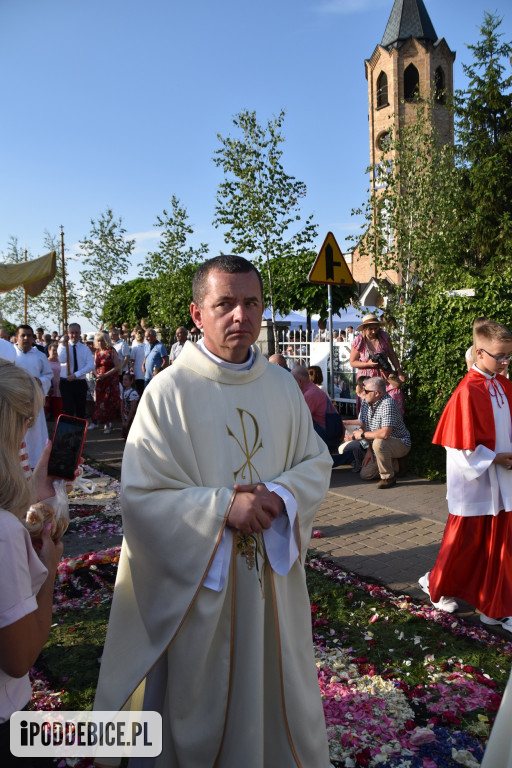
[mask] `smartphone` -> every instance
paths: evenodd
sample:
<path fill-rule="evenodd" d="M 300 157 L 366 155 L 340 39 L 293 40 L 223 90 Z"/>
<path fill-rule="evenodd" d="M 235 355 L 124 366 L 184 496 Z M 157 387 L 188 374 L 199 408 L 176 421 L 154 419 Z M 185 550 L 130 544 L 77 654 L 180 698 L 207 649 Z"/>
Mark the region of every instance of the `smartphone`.
<path fill-rule="evenodd" d="M 62 414 L 58 418 L 53 438 L 51 452 L 48 465 L 48 475 L 62 478 L 68 480 L 74 480 L 75 472 L 79 462 L 87 428 L 87 420 Z"/>

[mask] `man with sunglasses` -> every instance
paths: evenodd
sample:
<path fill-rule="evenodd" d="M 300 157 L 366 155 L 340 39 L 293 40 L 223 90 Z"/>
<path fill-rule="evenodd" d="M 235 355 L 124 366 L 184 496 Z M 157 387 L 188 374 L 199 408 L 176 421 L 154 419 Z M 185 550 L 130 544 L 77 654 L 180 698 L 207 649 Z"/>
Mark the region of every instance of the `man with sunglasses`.
<path fill-rule="evenodd" d="M 366 380 L 364 387 L 364 394 L 359 417 L 362 427 L 354 432 L 353 436 L 357 440 L 366 440 L 369 444 L 366 455 L 363 461 L 363 467 L 373 459 L 372 448 L 376 459 L 380 477 L 377 487 L 382 490 L 396 486 L 396 478 L 399 467 L 399 460 L 404 458 L 410 452 L 411 446 L 410 434 L 405 425 L 398 404 L 386 393 L 386 382 L 381 377 L 373 377 Z"/>

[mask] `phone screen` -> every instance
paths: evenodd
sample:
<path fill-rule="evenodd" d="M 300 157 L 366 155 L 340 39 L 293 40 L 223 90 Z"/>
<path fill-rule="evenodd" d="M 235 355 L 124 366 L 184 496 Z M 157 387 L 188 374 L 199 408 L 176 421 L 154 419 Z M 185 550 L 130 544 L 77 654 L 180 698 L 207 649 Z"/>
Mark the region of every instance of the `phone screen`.
<path fill-rule="evenodd" d="M 53 443 L 48 466 L 48 475 L 59 477 L 70 480 L 74 479 L 75 471 L 79 461 L 84 440 L 87 424 L 86 420 L 66 415 L 61 415 L 58 420 L 53 439 Z"/>

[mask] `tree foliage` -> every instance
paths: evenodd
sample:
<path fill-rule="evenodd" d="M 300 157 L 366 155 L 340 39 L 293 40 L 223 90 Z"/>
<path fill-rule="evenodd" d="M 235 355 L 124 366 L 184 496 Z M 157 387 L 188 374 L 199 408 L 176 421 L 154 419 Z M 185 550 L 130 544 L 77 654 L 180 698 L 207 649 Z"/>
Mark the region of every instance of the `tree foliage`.
<path fill-rule="evenodd" d="M 480 38 L 476 44 L 467 46 L 473 56 L 473 62 L 462 66 L 469 82 L 465 90 L 456 92 L 455 111 L 458 140 L 457 148 L 458 156 L 463 168 L 466 193 L 464 200 L 463 215 L 471 220 L 471 244 L 473 264 L 484 269 L 487 274 L 500 267 L 512 256 L 512 125 L 512 75 L 505 76 L 512 52 L 512 45 L 501 41 L 502 34 L 498 31 L 502 21 L 497 15 L 486 12 L 480 30 Z"/>
<path fill-rule="evenodd" d="M 442 449 L 431 445 L 432 435 L 445 404 L 466 370 L 464 355 L 472 340 L 472 323 L 476 316 L 486 315 L 509 325 L 511 317 L 512 268 L 496 259 L 501 268 L 492 269 L 484 278 L 481 267 L 472 258 L 472 240 L 475 229 L 475 218 L 464 214 L 466 202 L 465 168 L 457 165 L 452 146 L 441 146 L 431 120 L 430 106 L 418 101 L 415 124 L 400 125 L 399 132 L 390 136 L 387 158 L 377 167 L 371 169 L 374 181 L 366 209 L 366 231 L 360 243 L 360 251 L 371 255 L 382 274 L 394 269 L 401 279 L 390 295 L 386 311 L 395 345 L 408 377 L 406 392 L 406 421 L 412 435 L 411 467 L 422 475 L 441 476 L 444 471 L 445 456 Z M 474 291 L 474 297 L 459 295 L 462 289 Z"/>
<path fill-rule="evenodd" d="M 106 326 L 113 325 L 120 328 L 123 322 L 128 322 L 132 327 L 149 317 L 149 307 L 153 290 L 153 281 L 146 278 L 136 278 L 113 287 L 103 307 L 103 313 Z"/>
<path fill-rule="evenodd" d="M 256 112 L 245 110 L 233 117 L 233 123 L 239 135 L 235 137 L 218 135 L 221 146 L 214 154 L 214 164 L 224 172 L 225 178 L 218 186 L 214 223 L 215 228 L 225 228 L 224 238 L 234 253 L 253 255 L 262 272 L 266 272 L 267 300 L 271 307 L 273 319 L 275 312 L 274 293 L 283 293 L 285 286 L 279 286 L 279 273 L 274 272 L 273 267 L 286 258 L 299 256 L 311 250 L 317 234 L 317 226 L 310 215 L 303 223 L 300 211 L 300 202 L 306 195 L 306 184 L 285 172 L 282 162 L 283 151 L 281 147 L 285 140 L 281 131 L 285 116 L 284 110 L 264 125 L 258 124 Z"/>
<path fill-rule="evenodd" d="M 326 319 L 328 315 L 327 285 L 309 283 L 308 276 L 317 257 L 317 253 L 313 251 L 305 251 L 283 257 L 277 257 L 271 261 L 271 270 L 274 277 L 274 302 L 276 311 L 284 315 L 294 310 L 306 309 L 308 314 L 319 314 L 322 319 Z M 357 292 L 355 287 L 332 285 L 332 310 L 334 314 L 344 309 L 350 304 L 350 300 L 356 298 Z M 263 271 L 264 292 L 268 295 L 268 279 L 266 271 Z"/>
<path fill-rule="evenodd" d="M 104 321 L 103 307 L 113 287 L 121 282 L 123 277 L 129 269 L 131 256 L 135 245 L 135 240 L 125 238 L 126 230 L 122 225 L 122 219 L 115 219 L 112 209 L 107 209 L 97 220 L 91 219 L 91 229 L 89 233 L 79 244 L 82 251 L 80 255 L 84 266 L 80 274 L 80 283 L 82 290 L 82 309 L 84 316 L 98 326 Z"/>
<path fill-rule="evenodd" d="M 45 253 L 55 250 L 57 254 L 56 273 L 54 278 L 40 295 L 31 300 L 34 306 L 34 311 L 38 318 L 38 322 L 50 324 L 60 331 L 64 332 L 63 308 L 64 304 L 64 287 L 60 238 L 45 231 L 44 242 Z M 76 287 L 69 277 L 67 268 L 65 277 L 67 313 L 68 321 L 72 321 L 72 316 L 78 316 L 80 309 Z"/>
<path fill-rule="evenodd" d="M 13 290 L 0 294 L 0 316 L 10 320 L 17 325 L 24 322 L 24 306 L 25 296 L 23 287 L 21 286 Z M 25 262 L 25 251 L 19 244 L 17 237 L 11 236 L 8 242 L 7 251 L 2 253 L 1 257 L 1 261 L 6 264 L 16 264 Z M 29 296 L 27 302 L 27 322 L 30 324 L 36 320 L 36 309 Z M 30 260 L 36 258 L 28 251 L 26 260 Z"/>
<path fill-rule="evenodd" d="M 399 126 L 399 130 L 390 130 L 386 154 L 381 163 L 370 169 L 372 182 L 369 199 L 364 210 L 365 218 L 365 233 L 359 244 L 360 253 L 369 254 L 381 273 L 396 272 L 401 278 L 393 297 L 393 303 L 406 311 L 415 285 L 429 283 L 434 280 L 442 284 L 457 279 L 454 270 L 462 274 L 467 262 L 467 233 L 465 223 L 460 221 L 459 209 L 462 192 L 461 177 L 454 163 L 453 146 L 441 144 L 432 120 L 432 103 L 417 101 L 414 121 Z"/>
<path fill-rule="evenodd" d="M 477 316 L 487 316 L 511 328 L 512 316 L 512 273 L 509 269 L 508 276 L 497 273 L 491 274 L 484 280 L 471 274 L 466 282 L 466 286 L 474 290 L 476 295 L 467 297 L 440 290 L 419 290 L 409 308 L 408 319 L 411 342 L 404 365 L 408 378 L 406 393 L 406 423 L 412 434 L 413 446 L 410 465 L 420 476 L 443 477 L 445 469 L 445 450 L 431 444 L 434 429 L 447 402 L 455 388 L 466 372 L 465 353 L 472 341 L 472 323 Z"/>
<path fill-rule="evenodd" d="M 189 236 L 193 235 L 193 229 L 188 222 L 189 218 L 186 208 L 182 205 L 177 197 L 172 195 L 170 211 L 164 210 L 161 216 L 158 216 L 154 226 L 162 229 L 159 249 L 148 254 L 142 266 L 144 275 L 152 280 L 151 296 L 148 310 L 152 324 L 163 328 L 174 329 L 181 325 L 190 325 L 190 314 L 189 309 L 192 296 L 192 277 L 199 263 L 203 261 L 208 251 L 208 246 L 202 242 L 197 249 L 187 244 Z"/>

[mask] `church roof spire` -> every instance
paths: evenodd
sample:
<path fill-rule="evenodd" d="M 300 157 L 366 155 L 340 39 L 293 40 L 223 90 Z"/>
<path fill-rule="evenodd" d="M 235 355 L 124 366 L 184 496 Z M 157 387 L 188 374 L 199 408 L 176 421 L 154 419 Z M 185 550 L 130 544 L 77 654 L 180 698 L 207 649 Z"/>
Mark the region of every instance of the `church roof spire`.
<path fill-rule="evenodd" d="M 399 47 L 408 39 L 412 37 L 425 42 L 430 41 L 435 43 L 438 38 L 425 6 L 423 0 L 395 0 L 381 44 L 384 48 Z"/>

